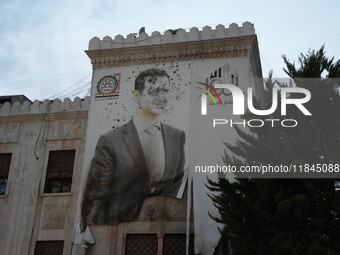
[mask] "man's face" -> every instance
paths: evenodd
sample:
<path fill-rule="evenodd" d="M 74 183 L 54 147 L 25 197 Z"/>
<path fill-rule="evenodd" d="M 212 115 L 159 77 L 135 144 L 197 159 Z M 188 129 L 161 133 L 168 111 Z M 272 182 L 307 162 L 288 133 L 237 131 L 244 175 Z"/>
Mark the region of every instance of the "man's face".
<path fill-rule="evenodd" d="M 145 87 L 143 91 L 140 95 L 139 103 L 142 108 L 153 113 L 160 113 L 164 112 L 166 106 L 169 100 L 169 88 L 170 86 L 168 77 L 164 76 L 160 76 L 155 78 L 150 77 L 146 77 L 145 80 Z"/>

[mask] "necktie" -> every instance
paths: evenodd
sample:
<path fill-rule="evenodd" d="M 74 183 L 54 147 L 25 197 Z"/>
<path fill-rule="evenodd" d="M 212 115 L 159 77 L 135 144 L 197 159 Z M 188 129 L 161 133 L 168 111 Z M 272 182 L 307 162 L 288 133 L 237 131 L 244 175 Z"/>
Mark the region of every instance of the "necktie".
<path fill-rule="evenodd" d="M 164 171 L 160 158 L 160 152 L 163 149 L 159 146 L 163 146 L 162 141 L 161 132 L 159 127 L 155 125 L 153 125 L 145 130 L 146 132 L 149 136 L 149 149 L 147 150 L 146 157 L 150 175 L 151 191 L 151 192 L 155 191 L 156 186 L 157 184 L 161 179 Z"/>

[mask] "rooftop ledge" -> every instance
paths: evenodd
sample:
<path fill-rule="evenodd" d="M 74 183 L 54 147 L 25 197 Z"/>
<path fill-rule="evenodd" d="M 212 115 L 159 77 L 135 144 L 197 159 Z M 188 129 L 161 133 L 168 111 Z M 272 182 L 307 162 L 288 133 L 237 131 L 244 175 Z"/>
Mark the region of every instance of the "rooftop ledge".
<path fill-rule="evenodd" d="M 172 30 L 166 30 L 163 35 L 157 31 L 152 32 L 150 36 L 147 33 L 143 32 L 136 36 L 136 34 L 130 34 L 125 38 L 121 35 L 117 35 L 113 40 L 110 36 L 106 36 L 101 40 L 97 37 L 92 38 L 89 43 L 89 47 L 88 50 L 98 50 L 107 49 L 124 48 L 138 46 L 144 46 L 151 45 L 175 43 L 204 40 L 215 39 L 227 38 L 251 35 L 255 35 L 254 24 L 247 21 L 242 24 L 242 26 L 239 26 L 235 23 L 230 24 L 228 28 L 222 25 L 217 25 L 214 30 L 209 26 L 205 26 L 201 31 L 195 27 L 191 28 L 188 32 L 184 29 Z"/>
<path fill-rule="evenodd" d="M 8 116 L 30 114 L 41 114 L 48 113 L 67 112 L 71 112 L 86 111 L 89 109 L 90 97 L 86 97 L 82 99 L 76 96 L 72 102 L 69 98 L 65 98 L 62 102 L 60 99 L 48 100 L 41 101 L 35 100 L 33 103 L 27 100 L 22 103 L 17 101 L 12 104 L 8 102 L 3 103 L 5 104 L 0 104 L 0 116 Z"/>

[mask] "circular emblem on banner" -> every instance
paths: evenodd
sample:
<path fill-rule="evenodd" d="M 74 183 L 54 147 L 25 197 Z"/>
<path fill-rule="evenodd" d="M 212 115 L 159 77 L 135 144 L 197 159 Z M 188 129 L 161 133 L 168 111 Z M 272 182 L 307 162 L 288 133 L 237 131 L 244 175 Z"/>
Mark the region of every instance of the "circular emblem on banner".
<path fill-rule="evenodd" d="M 113 76 L 106 76 L 102 78 L 101 78 L 97 85 L 97 91 L 100 93 L 112 93 L 116 91 L 118 87 L 118 83 L 117 79 Z"/>

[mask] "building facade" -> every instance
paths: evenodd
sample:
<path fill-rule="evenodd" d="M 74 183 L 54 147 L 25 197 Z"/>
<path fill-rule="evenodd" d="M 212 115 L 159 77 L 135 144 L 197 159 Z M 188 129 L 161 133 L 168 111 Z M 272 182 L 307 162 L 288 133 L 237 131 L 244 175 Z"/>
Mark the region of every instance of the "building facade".
<path fill-rule="evenodd" d="M 39 249 L 44 250 L 44 246 L 51 247 L 62 254 L 70 254 L 73 237 L 74 219 L 79 182 L 83 158 L 84 138 L 89 102 L 89 98 L 81 99 L 75 98 L 73 102 L 66 98 L 63 102 L 57 99 L 52 101 L 47 100 L 43 102 L 35 101 L 31 104 L 28 100 L 21 104 L 18 100 L 12 104 L 7 102 L 1 105 L 0 121 L 1 139 L 0 144 L 1 170 L 0 223 L 1 228 L 0 245 L 2 254 L 33 254 L 36 249 L 40 255 L 49 253 L 39 253 Z"/>
<path fill-rule="evenodd" d="M 213 85 L 224 83 L 233 84 L 245 91 L 247 86 L 252 86 L 256 96 L 260 97 L 263 92 L 263 87 L 257 85 L 255 79 L 262 77 L 257 38 L 253 24 L 246 22 L 241 26 L 233 23 L 227 28 L 219 24 L 215 29 L 204 27 L 201 31 L 196 28 L 186 31 L 182 29 L 165 31 L 164 35 L 156 31 L 149 35 L 142 31 L 138 36 L 131 34 L 125 38 L 119 35 L 114 38 L 108 37 L 91 39 L 86 53 L 90 58 L 93 68 L 91 96 L 84 99 L 43 101 L 4 103 L 0 106 L 0 225 L 2 230 L 0 234 L 0 248 L 6 255 L 19 254 L 108 254 L 112 255 L 135 254 L 184 254 L 187 248 L 191 254 L 213 255 L 218 242 L 218 229 L 208 215 L 216 213 L 209 201 L 202 181 L 205 177 L 190 174 L 196 165 L 209 161 L 215 162 L 220 161 L 220 153 L 208 159 L 206 153 L 200 150 L 201 144 L 210 144 L 200 134 L 207 131 L 209 119 L 199 120 L 200 112 L 200 91 L 196 90 L 197 84 Z M 112 225 L 91 225 L 90 230 L 94 243 L 90 245 L 79 228 L 82 201 L 89 167 L 97 140 L 99 136 L 116 126 L 126 123 L 133 112 L 133 102 L 129 99 L 136 76 L 141 72 L 151 68 L 158 68 L 167 72 L 174 87 L 174 110 L 166 116 L 165 121 L 178 127 L 186 133 L 186 168 L 191 185 L 183 186 L 182 199 L 163 196 L 150 196 L 145 199 L 138 217 L 131 221 Z M 219 93 L 224 105 L 230 104 L 230 94 L 220 89 Z M 209 112 L 219 113 L 220 109 L 214 106 L 209 107 Z M 229 130 L 228 135 L 231 140 L 236 134 Z M 216 130 L 216 134 L 225 135 L 225 130 Z M 216 152 L 223 151 L 223 146 L 217 145 Z M 112 79 L 113 83 L 102 83 L 106 79 Z"/>

